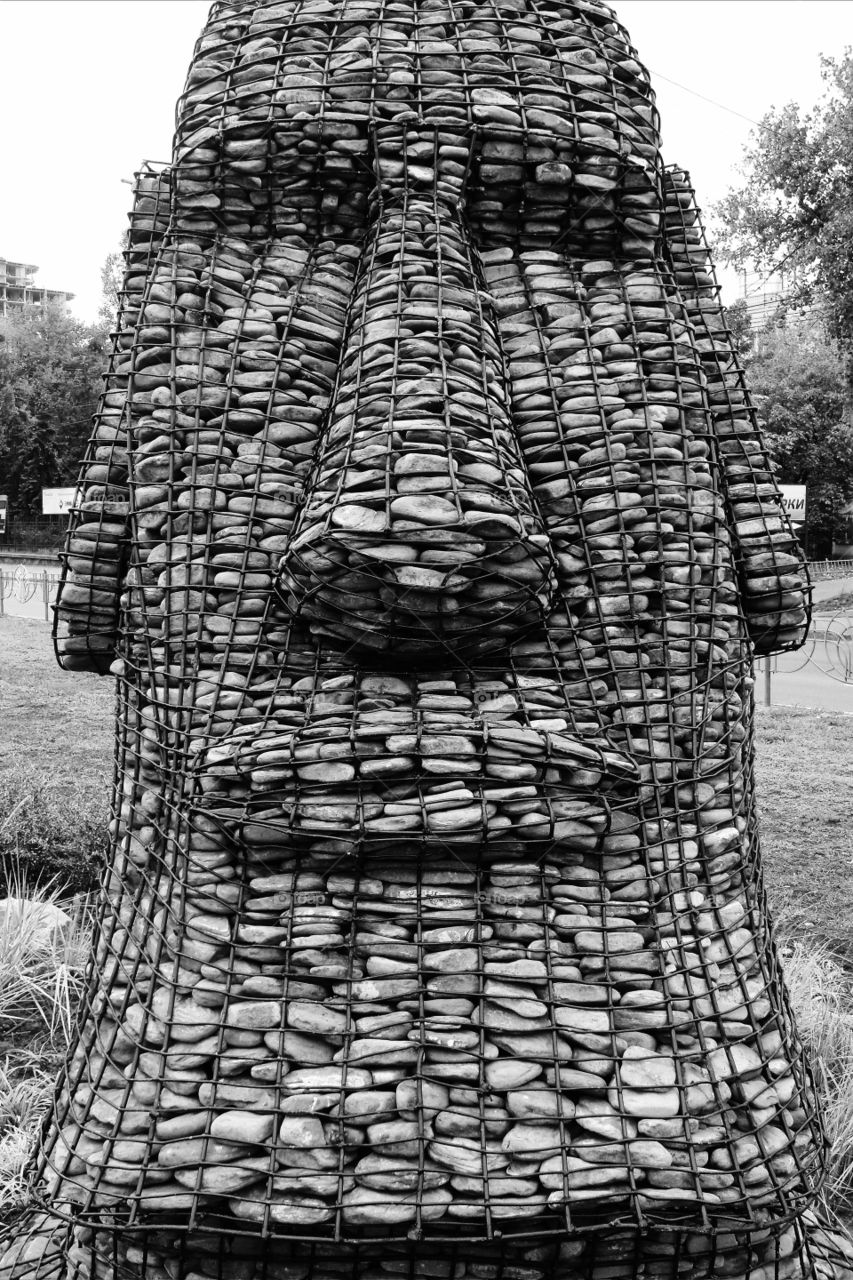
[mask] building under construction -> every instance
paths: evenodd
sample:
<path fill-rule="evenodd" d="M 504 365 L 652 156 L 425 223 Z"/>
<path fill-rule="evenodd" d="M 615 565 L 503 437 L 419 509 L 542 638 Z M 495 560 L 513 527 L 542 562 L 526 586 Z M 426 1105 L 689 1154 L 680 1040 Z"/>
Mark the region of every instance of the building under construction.
<path fill-rule="evenodd" d="M 38 269 L 36 265 L 17 262 L 0 257 L 0 316 L 6 316 L 10 312 L 26 305 L 41 305 L 53 301 L 70 302 L 75 295 L 65 291 L 44 288 L 34 283 L 34 276 Z"/>

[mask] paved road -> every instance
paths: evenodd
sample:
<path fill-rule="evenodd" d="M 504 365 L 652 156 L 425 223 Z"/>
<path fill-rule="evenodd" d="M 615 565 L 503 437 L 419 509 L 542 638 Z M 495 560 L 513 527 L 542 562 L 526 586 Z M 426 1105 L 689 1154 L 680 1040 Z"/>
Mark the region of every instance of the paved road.
<path fill-rule="evenodd" d="M 778 655 L 771 660 L 771 704 L 798 705 L 853 714 L 853 616 L 821 614 L 820 607 L 822 602 L 853 586 L 853 579 L 817 583 L 814 589 L 815 614 L 809 638 L 799 652 Z M 766 690 L 764 671 L 765 665 L 763 660 L 756 665 L 756 697 L 759 702 L 765 702 Z"/>
<path fill-rule="evenodd" d="M 813 584 L 813 604 L 817 609 L 823 601 L 836 597 L 843 592 L 849 592 L 853 587 L 853 577 L 829 579 Z"/>
<path fill-rule="evenodd" d="M 794 672 L 784 670 L 784 663 L 789 660 L 787 656 L 779 656 L 780 669 L 771 675 L 771 705 L 797 705 L 829 711 L 839 711 L 853 716 L 853 681 L 846 683 L 832 678 L 813 663 L 809 663 L 801 670 Z M 764 703 L 764 686 L 763 661 L 760 669 L 756 673 L 756 697 L 758 702 Z"/>

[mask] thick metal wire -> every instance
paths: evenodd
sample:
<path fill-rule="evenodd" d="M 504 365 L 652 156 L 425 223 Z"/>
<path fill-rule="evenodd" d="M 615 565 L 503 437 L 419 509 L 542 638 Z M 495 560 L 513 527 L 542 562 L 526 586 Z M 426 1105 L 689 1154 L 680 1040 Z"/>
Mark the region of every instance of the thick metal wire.
<path fill-rule="evenodd" d="M 838 1247 L 804 1218 L 819 1186 L 823 1139 L 771 939 L 760 874 L 752 766 L 752 654 L 797 645 L 808 624 L 808 584 L 736 364 L 687 175 L 661 167 L 652 92 L 624 32 L 600 3 L 276 0 L 274 4 L 214 4 L 179 105 L 173 165 L 138 181 L 120 323 L 67 548 L 55 639 L 62 664 L 117 675 L 118 725 L 111 857 L 81 1028 L 44 1135 L 37 1168 L 42 1205 L 68 1227 L 38 1225 L 2 1276 L 262 1280 L 266 1277 L 405 1276 L 802 1275 L 843 1273 Z"/>

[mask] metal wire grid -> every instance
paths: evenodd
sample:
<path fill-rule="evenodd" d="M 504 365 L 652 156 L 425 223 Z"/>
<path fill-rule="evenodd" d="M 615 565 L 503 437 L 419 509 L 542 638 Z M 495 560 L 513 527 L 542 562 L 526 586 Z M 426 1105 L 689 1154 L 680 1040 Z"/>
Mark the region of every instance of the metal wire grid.
<path fill-rule="evenodd" d="M 480 255 L 496 318 L 478 293 L 478 325 L 503 347 L 522 457 L 556 556 L 559 588 L 545 632 L 516 642 L 505 660 L 387 677 L 340 648 L 318 647 L 270 593 L 274 561 L 286 547 L 331 395 L 366 382 L 362 361 L 338 372 L 359 247 L 345 235 L 313 245 L 306 228 L 256 246 L 235 233 L 190 235 L 181 201 L 117 347 L 130 353 L 107 394 L 127 399 L 133 532 L 122 635 L 115 848 L 85 1029 L 45 1145 L 46 1163 L 64 1174 L 53 1196 L 78 1202 L 94 1225 L 147 1232 L 155 1210 L 185 1230 L 348 1237 L 372 1230 L 433 1235 L 448 1247 L 456 1231 L 509 1239 L 660 1222 L 709 1233 L 791 1219 L 808 1199 L 819 1150 L 797 1046 L 765 928 L 752 802 L 749 677 L 730 536 L 717 485 L 721 469 L 700 353 L 680 282 L 649 259 L 577 260 L 522 233 L 508 256 L 503 228 L 479 224 Z M 503 973 L 504 1003 L 547 1022 L 519 1034 L 547 1039 L 531 1061 L 550 1104 L 532 1123 L 553 1132 L 556 1201 L 538 1189 L 508 1205 L 492 1184 L 534 1182 L 532 1161 L 495 1153 L 495 1129 L 513 1120 L 495 1097 L 487 1043 L 508 1072 L 514 1059 L 475 1021 L 477 1045 L 432 1043 L 430 1019 L 453 1040 L 487 1009 L 488 965 L 530 964 L 529 946 L 542 970 Z M 278 1173 L 280 1153 L 306 1150 L 275 1131 L 255 1143 L 213 1133 L 240 1112 L 268 1115 L 243 1101 L 301 1099 L 288 1083 L 319 1043 L 338 1055 L 337 1116 L 307 1128 L 335 1155 L 334 1169 L 306 1167 L 321 1195 L 304 1194 L 308 1176 Z M 347 1122 L 347 1073 L 373 1073 L 349 1055 L 362 1019 L 380 1020 L 380 1041 L 411 1025 L 391 1069 L 402 1067 L 415 1129 L 393 1137 Z M 577 735 L 595 751 L 626 750 L 640 777 L 628 807 L 603 804 L 589 775 L 575 794 L 556 767 L 548 733 Z M 464 883 L 461 927 L 474 930 L 459 993 L 435 992 L 428 932 L 435 875 Z M 464 783 L 487 759 L 471 713 L 487 706 L 489 734 L 506 735 L 496 774 L 543 788 L 513 812 Z M 436 1171 L 423 1062 L 443 1047 L 462 1078 L 441 1110 L 452 1129 Z M 628 1048 L 664 1073 L 646 1091 L 676 1115 L 628 1118 L 636 1087 L 622 1078 Z M 221 760 L 245 761 L 271 747 L 281 777 L 265 809 L 261 760 L 224 788 L 207 766 L 218 742 Z M 561 798 L 600 820 L 591 846 L 555 826 Z M 364 990 L 384 925 L 385 967 L 407 973 L 402 992 Z M 688 1098 L 704 1097 L 717 1134 L 699 1144 L 690 1131 Z M 450 1152 L 469 1125 L 480 1166 L 453 1171 Z M 513 874 L 476 852 L 492 820 L 497 854 L 525 866 Z M 235 1186 L 223 1193 L 214 1141 L 232 1145 Z M 461 231 L 438 201 L 436 254 Z M 185 1139 L 184 1162 L 155 1166 L 152 1155 Z M 404 748 L 412 754 L 377 780 L 360 760 L 394 761 Z M 264 277 L 271 261 L 285 259 L 288 294 Z M 187 1051 L 186 1014 L 213 1044 Z M 406 136 L 401 172 L 410 174 L 422 151 Z M 504 913 L 502 873 L 521 902 Z M 326 920 L 323 945 L 304 946 L 318 922 Z M 288 887 L 258 894 L 257 883 L 278 877 Z M 470 288 L 475 259 L 457 250 Z M 313 740 L 315 776 L 298 751 Z M 586 1099 L 586 1128 L 567 1111 Z M 305 286 L 324 278 L 320 307 Z M 324 1039 L 313 1022 L 321 1009 L 330 1020 Z M 199 360 L 195 380 L 175 352 Z M 291 1008 L 315 1030 L 287 1025 Z M 267 1030 L 240 1021 L 278 1016 Z M 394 888 L 389 912 L 375 884 Z M 554 976 L 554 957 L 578 974 Z M 424 750 L 438 736 L 447 757 Z M 536 838 L 518 839 L 524 816 Z"/>
<path fill-rule="evenodd" d="M 1 1280 L 231 1280 L 290 1280 L 294 1275 L 322 1280 L 345 1277 L 355 1280 L 383 1280 L 421 1275 L 426 1268 L 418 1245 L 387 1242 L 349 1246 L 281 1242 L 274 1259 L 262 1243 L 239 1238 L 233 1241 L 198 1233 L 192 1236 L 153 1230 L 146 1239 L 132 1241 L 55 1223 L 21 1241 L 0 1262 Z M 669 1280 L 686 1273 L 701 1280 L 721 1274 L 741 1274 L 749 1280 L 818 1277 L 822 1280 L 849 1280 L 851 1271 L 846 1240 L 809 1214 L 784 1232 L 722 1236 L 710 1239 L 652 1231 L 645 1235 L 615 1231 L 606 1237 L 530 1246 L 488 1245 L 467 1241 L 430 1258 L 428 1274 L 450 1277 L 474 1276 L 482 1280 L 544 1280 L 557 1274 L 569 1280 L 586 1280 L 590 1275 L 651 1273 Z"/>

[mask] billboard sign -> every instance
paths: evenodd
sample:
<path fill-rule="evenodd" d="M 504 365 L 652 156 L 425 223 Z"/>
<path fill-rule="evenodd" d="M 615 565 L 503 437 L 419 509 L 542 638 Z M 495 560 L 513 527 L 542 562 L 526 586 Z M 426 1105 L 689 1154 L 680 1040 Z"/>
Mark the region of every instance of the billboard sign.
<path fill-rule="evenodd" d="M 802 525 L 806 518 L 806 485 L 787 485 L 783 484 L 779 486 L 782 496 L 782 506 L 794 525 Z"/>
<path fill-rule="evenodd" d="M 42 511 L 44 515 L 66 515 L 75 503 L 77 494 L 77 487 L 46 488 L 42 488 Z"/>

